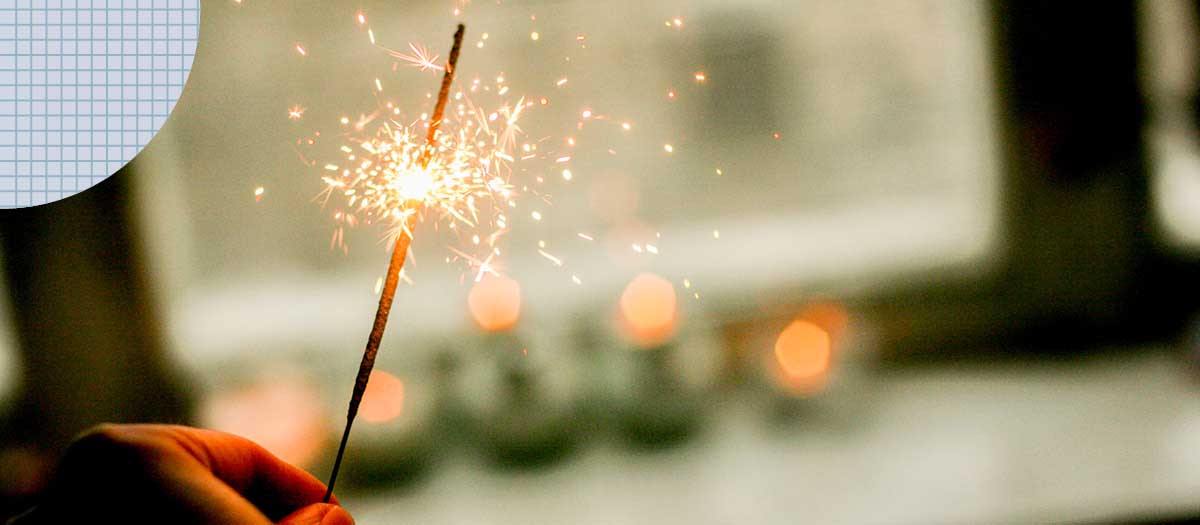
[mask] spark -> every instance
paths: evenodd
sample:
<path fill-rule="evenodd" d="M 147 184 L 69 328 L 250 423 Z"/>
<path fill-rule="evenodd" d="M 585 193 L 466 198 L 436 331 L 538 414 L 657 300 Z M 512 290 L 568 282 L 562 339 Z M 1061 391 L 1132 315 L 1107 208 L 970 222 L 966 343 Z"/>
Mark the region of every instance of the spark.
<path fill-rule="evenodd" d="M 632 126 L 631 123 L 627 122 L 623 122 L 621 125 L 622 129 L 626 130 L 627 131 L 631 130 Z"/>
<path fill-rule="evenodd" d="M 578 235 L 577 236 L 585 240 L 590 241 L 594 241 L 594 237 L 590 235 L 580 232 L 576 234 Z"/>
<path fill-rule="evenodd" d="M 305 47 L 300 43 L 296 41 L 294 49 L 302 56 L 305 57 L 307 56 L 307 51 Z"/>
<path fill-rule="evenodd" d="M 712 233 L 714 239 L 718 239 L 720 238 L 720 234 L 719 230 L 715 230 L 715 228 Z"/>
<path fill-rule="evenodd" d="M 295 121 L 301 119 L 306 109 L 299 105 L 295 105 L 288 109 L 288 116 L 289 120 Z"/>
<path fill-rule="evenodd" d="M 578 276 L 573 274 L 571 277 L 572 281 L 577 285 L 581 285 L 583 283 L 582 282 Z"/>
<path fill-rule="evenodd" d="M 694 78 L 696 82 L 702 84 L 706 82 L 707 78 L 706 74 L 702 71 L 699 71 L 694 74 Z"/>
<path fill-rule="evenodd" d="M 265 191 L 264 186 L 257 186 L 254 191 L 255 201 L 260 202 Z"/>
<path fill-rule="evenodd" d="M 563 170 L 562 171 L 562 176 L 564 180 L 568 181 L 572 180 L 573 176 L 573 175 L 570 169 L 565 169 Z"/>
<path fill-rule="evenodd" d="M 646 251 L 652 254 L 659 254 L 658 250 L 656 246 L 651 244 L 646 244 L 645 247 Z"/>
<path fill-rule="evenodd" d="M 673 145 L 669 144 L 665 144 L 663 147 L 664 151 L 668 153 L 673 153 L 674 149 Z"/>
<path fill-rule="evenodd" d="M 542 249 L 537 249 L 538 253 L 550 261 L 557 266 L 563 266 L 563 262 L 560 258 L 556 257 Z"/>
<path fill-rule="evenodd" d="M 721 176 L 723 175 L 723 171 L 721 168 L 717 168 L 715 169 L 716 175 Z"/>
<path fill-rule="evenodd" d="M 556 82 L 556 86 L 560 87 L 568 83 L 568 78 L 564 77 L 563 77 Z"/>
<path fill-rule="evenodd" d="M 534 41 L 538 41 L 540 38 L 540 34 L 536 31 L 530 33 L 530 39 Z"/>
<path fill-rule="evenodd" d="M 410 54 L 384 48 L 390 55 L 406 62 L 422 71 L 433 70 L 439 71 L 444 70 L 444 66 L 437 64 L 438 55 L 431 55 L 427 49 L 415 43 L 409 43 Z"/>

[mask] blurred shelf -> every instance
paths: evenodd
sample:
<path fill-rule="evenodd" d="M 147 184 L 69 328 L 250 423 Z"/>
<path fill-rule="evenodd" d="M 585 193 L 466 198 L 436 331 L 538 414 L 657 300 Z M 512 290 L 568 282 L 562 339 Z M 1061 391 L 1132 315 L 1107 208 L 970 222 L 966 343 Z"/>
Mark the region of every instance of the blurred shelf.
<path fill-rule="evenodd" d="M 1067 522 L 1175 514 L 1192 509 L 1200 489 L 1200 450 L 1194 443 L 1200 432 L 1200 394 L 1168 352 L 1148 347 L 1140 352 L 1121 352 L 1122 357 L 1040 365 L 1012 364 L 982 368 L 946 368 L 894 373 L 877 378 L 877 405 L 858 414 L 839 414 L 840 424 L 802 417 L 789 424 L 772 423 L 754 400 L 732 399 L 711 406 L 712 421 L 697 439 L 675 449 L 650 454 L 630 451 L 613 444 L 593 447 L 553 469 L 531 472 L 488 470 L 464 455 L 447 461 L 426 483 L 400 492 L 343 498 L 362 525 L 400 522 L 499 524 L 536 522 L 589 524 L 822 523 L 1000 523 Z"/>

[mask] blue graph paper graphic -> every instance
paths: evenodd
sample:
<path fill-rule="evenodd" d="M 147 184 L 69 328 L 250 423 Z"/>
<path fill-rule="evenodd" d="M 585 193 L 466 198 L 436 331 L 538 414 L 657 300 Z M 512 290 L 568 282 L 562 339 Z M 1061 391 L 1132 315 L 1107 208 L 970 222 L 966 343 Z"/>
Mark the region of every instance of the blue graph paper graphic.
<path fill-rule="evenodd" d="M 180 95 L 195 55 L 200 13 L 199 0 L 0 0 L 0 208 L 23 207 L 51 202 L 80 192 L 114 173 L 143 148 L 163 124 Z"/>

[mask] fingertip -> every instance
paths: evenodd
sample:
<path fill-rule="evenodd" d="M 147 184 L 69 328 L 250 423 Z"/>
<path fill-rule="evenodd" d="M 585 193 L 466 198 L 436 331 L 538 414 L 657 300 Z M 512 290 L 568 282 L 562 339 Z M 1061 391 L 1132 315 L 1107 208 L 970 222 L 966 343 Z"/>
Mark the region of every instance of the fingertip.
<path fill-rule="evenodd" d="M 331 506 L 327 513 L 319 524 L 322 525 L 354 525 L 354 520 L 350 514 L 343 507 L 337 506 Z"/>

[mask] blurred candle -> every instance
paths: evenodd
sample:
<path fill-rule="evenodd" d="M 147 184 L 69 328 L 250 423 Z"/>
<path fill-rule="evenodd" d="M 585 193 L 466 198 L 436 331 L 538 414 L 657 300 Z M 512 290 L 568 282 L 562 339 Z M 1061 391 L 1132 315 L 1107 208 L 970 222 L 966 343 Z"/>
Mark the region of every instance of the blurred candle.
<path fill-rule="evenodd" d="M 510 330 L 515 326 L 519 318 L 521 309 L 521 296 L 519 283 L 508 277 L 487 274 L 481 280 L 473 285 L 468 296 L 468 309 L 473 319 L 480 328 L 488 332 L 501 332 Z"/>
<path fill-rule="evenodd" d="M 618 424 L 632 443 L 642 447 L 657 448 L 679 443 L 693 434 L 701 419 L 699 392 L 685 380 L 684 371 L 696 356 L 688 350 L 692 346 L 678 342 L 679 307 L 674 285 L 663 277 L 650 273 L 643 273 L 636 276 L 625 288 L 619 300 L 618 317 L 622 335 L 640 351 L 626 354 L 632 361 L 627 396 L 619 402 L 621 410 Z"/>
<path fill-rule="evenodd" d="M 619 318 L 626 337 L 636 345 L 642 348 L 652 348 L 665 344 L 675 336 L 678 320 L 678 304 L 673 284 L 660 276 L 650 273 L 642 273 L 633 279 L 621 295 L 619 306 Z"/>
<path fill-rule="evenodd" d="M 820 391 L 826 384 L 832 358 L 832 341 L 830 335 L 825 329 L 810 321 L 801 319 L 791 322 L 776 339 L 773 352 L 775 377 L 779 385 L 795 395 L 810 395 Z"/>

